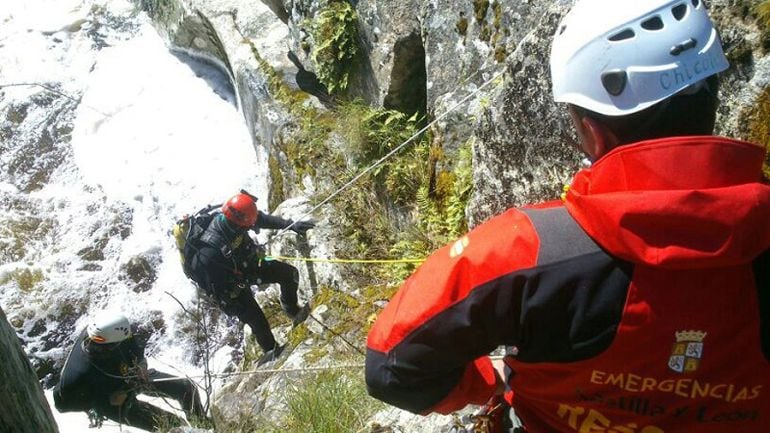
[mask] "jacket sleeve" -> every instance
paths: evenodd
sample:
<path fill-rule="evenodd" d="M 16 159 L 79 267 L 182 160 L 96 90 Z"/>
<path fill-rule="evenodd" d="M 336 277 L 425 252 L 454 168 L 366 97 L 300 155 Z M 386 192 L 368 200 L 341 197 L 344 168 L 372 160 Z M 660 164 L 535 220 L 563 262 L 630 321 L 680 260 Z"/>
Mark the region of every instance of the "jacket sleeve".
<path fill-rule="evenodd" d="M 378 399 L 415 413 L 450 413 L 469 404 L 484 404 L 496 391 L 495 373 L 487 354 L 501 345 L 517 345 L 522 289 L 527 279 L 516 271 L 535 266 L 539 242 L 529 219 L 520 211 L 510 210 L 479 226 L 462 238 L 436 251 L 403 285 L 379 316 L 368 335 L 366 365 L 366 380 L 369 393 Z"/>
<path fill-rule="evenodd" d="M 285 219 L 275 216 L 267 214 L 261 211 L 258 211 L 257 221 L 254 228 L 257 232 L 259 228 L 274 229 L 283 229 L 287 227 L 293 223 L 293 221 Z"/>

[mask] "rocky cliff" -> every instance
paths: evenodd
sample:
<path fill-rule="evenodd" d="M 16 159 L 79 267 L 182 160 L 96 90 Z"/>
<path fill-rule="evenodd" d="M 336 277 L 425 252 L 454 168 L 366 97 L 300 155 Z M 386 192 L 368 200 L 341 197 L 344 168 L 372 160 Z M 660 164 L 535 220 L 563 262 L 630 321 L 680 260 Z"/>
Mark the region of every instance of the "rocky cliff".
<path fill-rule="evenodd" d="M 427 183 L 427 196 L 409 196 L 417 200 L 437 199 L 444 181 L 470 195 L 462 203 L 463 218 L 473 225 L 510 206 L 555 198 L 579 165 L 581 156 L 568 145 L 573 133 L 563 110 L 551 100 L 547 58 L 555 26 L 573 2 L 566 0 L 531 0 L 512 2 L 481 0 L 362 0 L 354 3 L 320 0 L 263 0 L 263 4 L 234 0 L 142 0 L 172 47 L 204 55 L 229 72 L 238 93 L 240 105 L 259 152 L 267 152 L 272 176 L 271 208 L 290 196 L 323 197 L 352 176 L 356 154 L 346 148 L 345 110 L 346 101 L 359 100 L 366 106 L 440 120 L 430 128 L 427 138 L 429 168 L 415 181 Z M 768 25 L 754 3 L 735 0 L 716 0 L 709 2 L 733 67 L 724 74 L 717 133 L 770 144 L 770 66 Z M 334 318 L 333 299 L 324 295 L 324 288 L 334 288 L 350 303 L 340 310 L 350 315 L 366 297 L 355 275 L 326 264 L 304 267 L 302 281 L 310 283 L 321 326 L 309 324 L 307 338 L 286 337 L 315 344 L 330 327 L 359 339 L 351 346 L 362 346 L 361 335 L 339 327 L 342 318 Z M 361 241 L 362 235 L 339 227 L 348 220 L 338 214 L 349 203 L 321 207 L 314 215 L 322 223 L 306 243 L 276 241 L 274 247 L 291 254 L 301 247 L 318 255 L 342 250 L 351 242 Z M 268 397 L 287 387 L 286 377 L 243 380 L 230 387 L 231 394 L 222 397 L 219 412 L 230 419 L 254 409 L 281 411 L 286 405 Z M 392 431 L 440 431 L 453 421 L 438 417 L 434 424 L 422 423 L 399 411 L 385 411 L 374 418 Z M 286 365 L 329 364 L 332 358 L 300 344 Z M 400 206 L 391 189 L 384 210 L 397 227 L 414 216 L 415 206 Z M 457 171 L 464 149 L 472 155 L 472 173 L 464 190 Z M 300 207 L 284 204 L 285 214 L 300 215 L 310 207 L 305 201 Z M 380 293 L 373 295 L 375 307 L 383 305 L 388 296 Z M 330 344 L 345 347 L 334 335 Z"/>
<path fill-rule="evenodd" d="M 13 328 L 8 323 L 4 312 L 0 308 L 0 405 L 3 409 L 0 413 L 0 431 L 4 432 L 33 433 L 57 433 L 58 429 L 50 409 L 43 394 L 42 388 Z"/>

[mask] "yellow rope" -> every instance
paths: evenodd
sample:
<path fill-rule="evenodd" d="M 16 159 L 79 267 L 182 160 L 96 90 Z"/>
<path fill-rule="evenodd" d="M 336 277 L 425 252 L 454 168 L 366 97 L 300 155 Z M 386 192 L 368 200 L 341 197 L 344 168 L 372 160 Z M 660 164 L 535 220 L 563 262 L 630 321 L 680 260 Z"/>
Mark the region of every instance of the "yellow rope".
<path fill-rule="evenodd" d="M 299 257 L 277 256 L 265 256 L 267 258 L 286 261 L 287 260 L 310 262 L 339 263 L 353 263 L 376 264 L 412 263 L 421 263 L 426 260 L 422 258 L 416 259 L 333 259 L 319 258 Z"/>

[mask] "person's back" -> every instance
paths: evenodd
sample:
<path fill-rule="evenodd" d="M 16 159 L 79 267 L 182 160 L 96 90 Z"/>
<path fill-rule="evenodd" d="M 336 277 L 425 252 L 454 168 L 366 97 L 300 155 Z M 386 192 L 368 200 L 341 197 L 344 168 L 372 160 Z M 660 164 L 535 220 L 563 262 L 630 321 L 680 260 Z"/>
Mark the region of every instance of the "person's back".
<path fill-rule="evenodd" d="M 511 287 L 522 300 L 521 332 L 515 337 L 520 356 L 507 359 L 507 365 L 516 373 L 509 383 L 515 394 L 512 404 L 533 433 L 568 426 L 579 432 L 635 424 L 641 432 L 684 431 L 693 432 L 764 431 L 769 424 L 770 398 L 764 393 L 770 386 L 768 362 L 770 334 L 760 332 L 760 324 L 770 319 L 766 292 L 770 285 L 767 229 L 762 229 L 770 217 L 770 191 L 757 180 L 763 153 L 755 145 L 708 137 L 654 140 L 615 149 L 575 179 L 562 207 L 524 211 L 540 238 L 535 272 L 527 278 L 540 280 L 536 287 Z M 671 179 L 670 173 L 689 174 Z M 568 240 L 572 243 L 566 252 L 564 242 Z M 676 162 L 676 170 L 665 166 Z"/>
<path fill-rule="evenodd" d="M 765 150 L 753 144 L 711 136 L 715 118 L 718 83 L 715 75 L 728 66 L 702 1 L 635 0 L 617 1 L 581 0 L 557 28 L 550 62 L 555 100 L 568 104 L 583 150 L 596 163 L 576 175 L 563 201 L 504 213 L 480 225 L 461 240 L 436 252 L 406 283 L 377 320 L 368 339 L 367 382 L 372 395 L 413 412 L 451 412 L 471 403 L 482 404 L 506 385 L 512 392 L 507 397 L 530 433 L 560 431 L 657 432 L 765 432 L 770 424 L 770 331 L 765 325 L 770 319 L 770 189 L 761 177 Z M 515 346 L 515 355 L 506 356 L 507 373 L 494 369 L 486 354 L 500 345 Z"/>

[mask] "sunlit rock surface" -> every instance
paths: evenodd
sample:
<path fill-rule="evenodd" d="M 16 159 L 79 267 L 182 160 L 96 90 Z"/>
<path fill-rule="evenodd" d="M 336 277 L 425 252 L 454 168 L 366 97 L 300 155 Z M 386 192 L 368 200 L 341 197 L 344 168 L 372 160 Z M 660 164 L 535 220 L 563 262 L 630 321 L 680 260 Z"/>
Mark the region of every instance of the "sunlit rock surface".
<path fill-rule="evenodd" d="M 42 389 L 13 329 L 8 323 L 4 311 L 0 309 L 0 405 L 3 409 L 0 413 L 0 430 L 8 432 L 29 433 L 55 433 L 59 432 L 50 409 L 43 395 Z"/>

